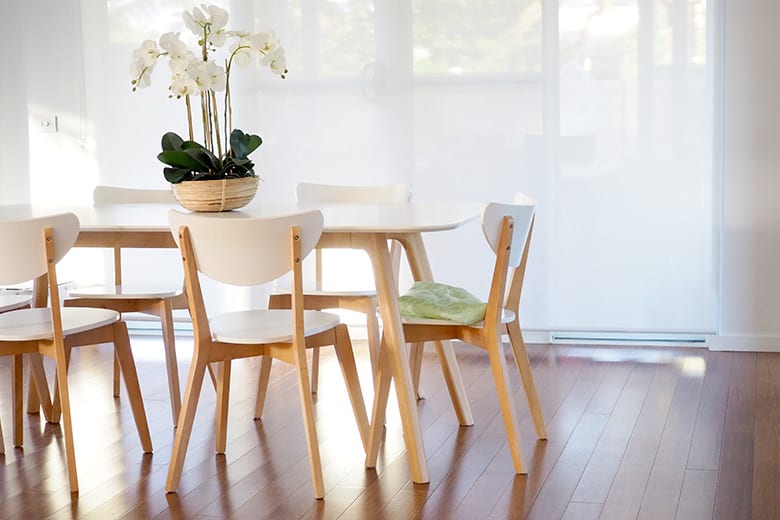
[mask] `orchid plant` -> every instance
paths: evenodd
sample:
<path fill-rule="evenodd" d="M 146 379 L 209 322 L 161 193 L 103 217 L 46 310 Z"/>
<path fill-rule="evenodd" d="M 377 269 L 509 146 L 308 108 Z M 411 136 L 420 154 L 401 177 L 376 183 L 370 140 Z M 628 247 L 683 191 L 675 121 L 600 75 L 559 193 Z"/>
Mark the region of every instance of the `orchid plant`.
<path fill-rule="evenodd" d="M 245 66 L 257 61 L 282 78 L 287 74 L 285 53 L 273 31 L 255 33 L 227 30 L 228 11 L 214 5 L 203 5 L 183 14 L 185 25 L 197 38 L 197 53 L 190 50 L 180 38 L 180 33 L 165 33 L 158 41 L 146 40 L 134 51 L 130 69 L 133 91 L 151 85 L 151 75 L 159 59 L 167 56 L 171 73 L 170 98 L 185 99 L 189 136 L 188 141 L 171 131 L 162 136 L 162 151 L 157 157 L 165 165 L 164 176 L 171 184 L 189 180 L 206 180 L 255 176 L 254 165 L 248 156 L 262 144 L 262 137 L 233 128 L 230 83 L 231 72 L 234 66 Z M 203 143 L 196 142 L 193 124 L 193 111 L 197 112 L 198 103 Z M 224 66 L 211 57 L 230 40 L 234 41 L 227 49 Z M 217 93 L 222 93 L 222 105 L 221 122 Z M 199 98 L 199 103 L 192 101 L 193 96 Z"/>

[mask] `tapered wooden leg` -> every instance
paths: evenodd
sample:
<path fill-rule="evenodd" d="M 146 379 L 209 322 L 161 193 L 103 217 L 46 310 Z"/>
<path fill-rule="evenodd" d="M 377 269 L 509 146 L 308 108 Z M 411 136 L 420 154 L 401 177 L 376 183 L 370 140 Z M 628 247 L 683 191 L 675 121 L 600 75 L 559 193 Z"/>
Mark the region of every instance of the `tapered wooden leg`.
<path fill-rule="evenodd" d="M 536 433 L 538 438 L 543 439 L 547 439 L 547 431 L 534 379 L 522 333 L 518 324 L 515 320 L 507 325 L 507 329 L 516 365 L 518 369 L 525 392 Z"/>
<path fill-rule="evenodd" d="M 60 422 L 62 412 L 62 408 L 60 396 L 60 386 L 57 380 L 59 376 L 59 371 L 55 372 L 54 394 L 52 402 L 51 420 L 49 421 L 56 424 Z M 66 348 L 63 354 L 65 370 L 67 372 L 69 366 L 71 355 L 71 348 Z"/>
<path fill-rule="evenodd" d="M 355 361 L 351 342 L 346 325 L 341 324 L 336 328 L 336 339 L 335 350 L 342 371 L 349 396 L 364 449 L 367 453 L 368 447 L 369 425 L 366 410 Z"/>
<path fill-rule="evenodd" d="M 270 376 L 273 358 L 269 355 L 261 356 L 261 367 L 259 377 L 257 394 L 254 419 L 261 419 L 264 407 Z"/>
<path fill-rule="evenodd" d="M 41 404 L 38 393 L 37 388 L 36 382 L 32 378 L 32 374 L 28 388 L 27 411 L 28 414 L 38 414 L 40 410 Z M 48 416 L 46 421 L 51 422 Z"/>
<path fill-rule="evenodd" d="M 527 474 L 522 461 L 522 450 L 519 436 L 520 432 L 517 415 L 514 404 L 505 360 L 502 349 L 502 345 L 498 336 L 486 337 L 485 347 L 488 352 L 493 377 L 501 410 L 509 447 L 515 472 L 519 474 Z"/>
<path fill-rule="evenodd" d="M 67 373 L 68 371 L 69 356 L 68 351 L 71 349 L 65 349 L 55 346 L 54 351 L 56 370 L 56 382 L 57 388 L 55 392 L 56 407 L 61 410 L 62 419 L 61 424 L 65 446 L 69 484 L 71 493 L 78 493 L 78 481 L 75 456 L 75 449 L 72 426 Z M 59 418 L 59 410 L 56 417 Z"/>
<path fill-rule="evenodd" d="M 420 342 L 410 344 L 409 354 L 410 360 L 410 366 L 415 393 L 418 400 L 421 400 L 425 398 L 420 383 L 423 355 L 424 343 Z"/>
<path fill-rule="evenodd" d="M 178 366 L 175 345 L 174 326 L 173 321 L 171 304 L 169 300 L 163 300 L 160 304 L 160 314 L 163 342 L 165 354 L 165 359 L 168 376 L 169 394 L 174 427 L 176 427 L 181 407 L 181 399 Z"/>
<path fill-rule="evenodd" d="M 320 499 L 324 498 L 324 484 L 319 447 L 316 431 L 316 426 L 314 418 L 311 391 L 305 353 L 303 347 L 294 347 L 296 350 L 294 355 L 299 388 L 299 398 L 301 406 L 309 456 L 311 474 L 315 498 Z"/>
<path fill-rule="evenodd" d="M 312 348 L 311 376 L 311 387 L 312 393 L 316 394 L 318 391 L 319 371 L 320 361 L 320 349 L 321 348 L 317 347 Z"/>
<path fill-rule="evenodd" d="M 124 381 L 134 419 L 144 453 L 151 453 L 153 449 L 139 382 L 126 325 L 122 320 L 113 325 L 113 339 L 117 356 Z"/>
<path fill-rule="evenodd" d="M 375 467 L 385 423 L 386 410 L 389 394 L 392 372 L 390 361 L 386 346 L 383 339 L 380 345 L 380 352 L 378 368 L 374 386 L 374 398 L 369 433 L 368 447 L 366 457 L 366 467 L 371 468 Z"/>
<path fill-rule="evenodd" d="M 434 345 L 439 359 L 440 365 L 458 421 L 460 426 L 472 426 L 474 422 L 459 369 L 451 342 L 447 341 L 435 341 Z"/>
<path fill-rule="evenodd" d="M 13 440 L 15 448 L 23 445 L 23 390 L 23 354 L 15 354 L 13 358 L 12 394 L 14 423 L 13 424 Z"/>
<path fill-rule="evenodd" d="M 120 398 L 120 372 L 121 374 L 120 364 L 116 352 L 114 353 L 113 366 L 112 393 L 114 398 Z"/>
<path fill-rule="evenodd" d="M 43 363 L 43 356 L 39 353 L 36 352 L 28 354 L 30 373 L 31 388 L 34 387 L 37 397 L 36 402 L 38 403 L 37 407 L 43 410 L 44 416 L 47 422 L 52 422 L 52 400 Z"/>
<path fill-rule="evenodd" d="M 195 352 L 193 357 L 183 400 L 183 405 L 175 435 L 174 442 L 166 483 L 166 492 L 175 492 L 181 478 L 183 465 L 192 431 L 196 411 L 208 362 L 208 347 L 195 345 Z"/>
<path fill-rule="evenodd" d="M 231 360 L 227 359 L 219 364 L 217 400 L 216 407 L 216 436 L 215 449 L 218 454 L 224 454 L 226 450 L 227 432 L 227 425 L 229 402 L 229 394 L 231 371 Z"/>
<path fill-rule="evenodd" d="M 410 370 L 398 305 L 398 293 L 390 262 L 386 236 L 380 234 L 367 237 L 367 250 L 371 259 L 377 288 L 378 303 L 382 313 L 383 323 L 383 334 L 387 343 L 382 349 L 389 353 L 393 376 L 403 428 L 404 439 L 411 470 L 413 483 L 429 483 L 429 475 Z"/>
<path fill-rule="evenodd" d="M 372 370 L 372 376 L 376 377 L 378 366 L 378 359 L 381 339 L 380 336 L 380 329 L 377 314 L 378 309 L 375 303 L 366 313 L 367 339 L 369 354 L 369 358 Z"/>

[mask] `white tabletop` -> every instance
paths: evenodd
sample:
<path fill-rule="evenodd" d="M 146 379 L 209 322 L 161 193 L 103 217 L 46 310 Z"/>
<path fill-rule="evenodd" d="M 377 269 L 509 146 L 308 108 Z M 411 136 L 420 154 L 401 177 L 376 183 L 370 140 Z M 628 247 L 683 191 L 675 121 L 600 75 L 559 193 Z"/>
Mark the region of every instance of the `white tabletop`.
<path fill-rule="evenodd" d="M 418 203 L 367 205 L 339 204 L 315 206 L 323 212 L 325 232 L 369 233 L 374 232 L 393 233 L 443 231 L 456 228 L 479 217 L 482 209 L 482 203 Z M 62 207 L 26 205 L 0 205 L 0 220 L 15 220 L 71 211 L 78 216 L 82 229 L 86 231 L 121 231 L 134 232 L 168 230 L 168 213 L 171 209 L 186 210 L 175 204 L 113 204 L 107 205 Z M 236 211 L 208 214 L 218 218 L 233 218 L 284 215 L 314 208 L 300 205 L 267 205 L 253 204 Z"/>

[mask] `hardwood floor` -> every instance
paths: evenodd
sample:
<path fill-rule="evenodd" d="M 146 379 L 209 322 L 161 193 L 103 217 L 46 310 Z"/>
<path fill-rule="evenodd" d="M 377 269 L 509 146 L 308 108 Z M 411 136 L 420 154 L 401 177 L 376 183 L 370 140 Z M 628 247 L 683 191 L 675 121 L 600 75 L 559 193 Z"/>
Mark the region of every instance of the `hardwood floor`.
<path fill-rule="evenodd" d="M 154 443 L 154 455 L 143 455 L 124 393 L 120 400 L 111 398 L 111 347 L 75 350 L 71 370 L 71 393 L 81 494 L 73 499 L 68 491 L 60 429 L 35 415 L 25 416 L 25 449 L 12 449 L 10 383 L 0 387 L 0 408 L 7 454 L 0 456 L 0 518 L 102 519 L 330 518 L 577 519 L 774 519 L 780 517 L 780 354 L 709 352 L 705 349 L 528 345 L 549 433 L 549 441 L 537 441 L 516 372 L 513 378 L 529 475 L 514 476 L 486 353 L 470 347 L 455 344 L 476 425 L 459 429 L 434 354 L 426 350 L 422 378 L 426 399 L 418 403 L 431 477 L 430 485 L 412 485 L 394 400 L 388 412 L 386 436 L 376 470 L 364 470 L 362 449 L 333 351 L 323 349 L 320 390 L 315 407 L 327 495 L 324 501 L 314 501 L 294 375 L 285 365 L 275 363 L 263 421 L 252 421 L 259 361 L 235 362 L 226 455 L 214 455 L 214 391 L 206 381 L 178 494 L 165 494 L 164 487 L 173 436 L 161 339 L 135 336 L 132 341 Z M 367 404 L 371 402 L 370 368 L 364 342 L 355 341 Z M 178 339 L 182 380 L 186 379 L 192 340 Z M 0 373 L 10 382 L 10 358 L 1 358 Z"/>

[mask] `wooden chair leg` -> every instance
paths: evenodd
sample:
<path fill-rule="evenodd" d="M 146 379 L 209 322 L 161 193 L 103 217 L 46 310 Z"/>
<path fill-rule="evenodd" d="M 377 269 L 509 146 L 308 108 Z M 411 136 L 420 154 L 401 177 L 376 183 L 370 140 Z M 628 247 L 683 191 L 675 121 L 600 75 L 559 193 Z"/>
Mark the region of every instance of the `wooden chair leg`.
<path fill-rule="evenodd" d="M 61 413 L 61 427 L 64 437 L 69 484 L 71 493 L 78 493 L 78 483 L 72 425 L 67 373 L 70 356 L 69 354 L 70 348 L 59 348 L 55 346 L 54 353 L 56 368 L 56 374 L 55 407 L 57 410 L 56 415 L 53 411 L 53 418 L 59 419 Z"/>
<path fill-rule="evenodd" d="M 123 378 L 142 447 L 145 453 L 151 453 L 153 449 L 141 392 L 126 325 L 122 320 L 113 324 L 113 342 Z"/>
<path fill-rule="evenodd" d="M 261 419 L 268 387 L 273 358 L 270 356 L 266 355 L 261 357 L 261 367 L 259 377 L 257 394 L 254 419 Z"/>
<path fill-rule="evenodd" d="M 55 424 L 59 423 L 63 412 L 60 395 L 60 386 L 58 380 L 60 371 L 55 371 L 54 393 L 52 403 L 51 420 L 50 422 Z M 63 354 L 64 358 L 64 366 L 66 373 L 68 369 L 71 357 L 71 348 L 66 348 Z"/>
<path fill-rule="evenodd" d="M 315 347 L 311 349 L 312 351 L 311 374 L 310 376 L 311 382 L 311 390 L 314 395 L 318 392 L 319 371 L 320 361 L 320 347 Z"/>
<path fill-rule="evenodd" d="M 348 332 L 346 325 L 341 324 L 336 330 L 336 339 L 335 350 L 340 365 L 347 389 L 364 449 L 366 453 L 368 449 L 369 425 L 364 401 L 362 391 L 360 384 L 351 341 Z"/>
<path fill-rule="evenodd" d="M 180 482 L 185 457 L 192 431 L 196 411 L 208 363 L 208 352 L 196 345 L 194 354 L 183 399 L 182 411 L 179 417 L 179 423 L 175 435 L 173 448 L 166 481 L 166 492 L 175 492 Z"/>
<path fill-rule="evenodd" d="M 380 330 L 377 314 L 379 308 L 374 300 L 373 305 L 366 310 L 366 320 L 369 357 L 372 370 L 372 377 L 376 377 L 378 366 L 378 359 L 381 339 Z"/>
<path fill-rule="evenodd" d="M 114 398 L 120 398 L 120 375 L 121 371 L 119 361 L 117 355 L 115 351 L 113 362 L 113 371 L 112 390 L 112 394 Z"/>
<path fill-rule="evenodd" d="M 5 454 L 5 446 L 3 438 L 3 434 L 2 425 L 0 421 L 0 454 Z"/>
<path fill-rule="evenodd" d="M 523 339 L 521 329 L 516 321 L 508 324 L 507 329 L 516 365 L 518 369 L 525 392 L 537 436 L 540 439 L 547 439 L 547 432 L 544 418 L 539 400 L 538 394 L 528 356 L 526 347 Z"/>
<path fill-rule="evenodd" d="M 299 393 L 299 397 L 303 418 L 307 443 L 312 481 L 315 498 L 320 499 L 324 498 L 324 484 L 319 447 L 316 431 L 316 425 L 313 412 L 313 406 L 305 351 L 302 347 L 295 347 L 294 359 L 296 371 L 298 379 Z"/>
<path fill-rule="evenodd" d="M 23 444 L 23 393 L 23 354 L 15 354 L 13 358 L 12 393 L 13 409 L 14 422 L 13 425 L 13 442 L 15 447 L 21 447 Z"/>
<path fill-rule="evenodd" d="M 216 439 L 215 446 L 217 454 L 224 454 L 226 450 L 227 432 L 227 425 L 229 402 L 229 394 L 231 371 L 231 360 L 227 359 L 219 364 L 217 400 L 216 407 Z"/>
<path fill-rule="evenodd" d="M 378 456 L 381 441 L 385 423 L 386 410 L 392 377 L 392 371 L 391 362 L 384 338 L 381 343 L 378 371 L 374 386 L 374 399 L 369 434 L 368 448 L 366 458 L 366 467 L 371 468 L 375 467 Z"/>
<path fill-rule="evenodd" d="M 513 400 L 511 388 L 501 342 L 498 336 L 494 335 L 486 340 L 485 345 L 489 355 L 491 369 L 501 410 L 509 447 L 515 472 L 519 474 L 527 474 L 522 461 L 522 450 L 519 436 L 520 432 L 518 419 Z"/>
<path fill-rule="evenodd" d="M 435 341 L 434 344 L 448 391 L 460 426 L 472 426 L 474 422 L 472 414 L 460 372 L 451 342 L 447 341 Z"/>
<path fill-rule="evenodd" d="M 171 304 L 169 300 L 163 300 L 160 304 L 160 314 L 163 342 L 165 354 L 165 359 L 168 376 L 169 394 L 174 427 L 176 428 L 181 407 L 181 399 L 178 366 L 175 345 L 174 327 Z"/>
<path fill-rule="evenodd" d="M 42 404 L 39 399 L 39 395 L 36 382 L 32 378 L 32 373 L 28 388 L 27 411 L 28 414 L 37 414 L 40 412 L 41 404 Z M 47 416 L 47 422 L 50 422 Z"/>
<path fill-rule="evenodd" d="M 424 343 L 420 342 L 410 344 L 409 354 L 410 360 L 410 366 L 413 384 L 415 393 L 418 400 L 426 399 L 420 384 L 421 370 L 422 366 Z"/>
<path fill-rule="evenodd" d="M 38 403 L 37 407 L 43 410 L 44 416 L 47 422 L 53 422 L 52 413 L 52 400 L 43 363 L 43 356 L 39 353 L 30 353 L 28 356 L 30 371 L 31 389 L 34 385 L 37 397 L 36 402 Z"/>

